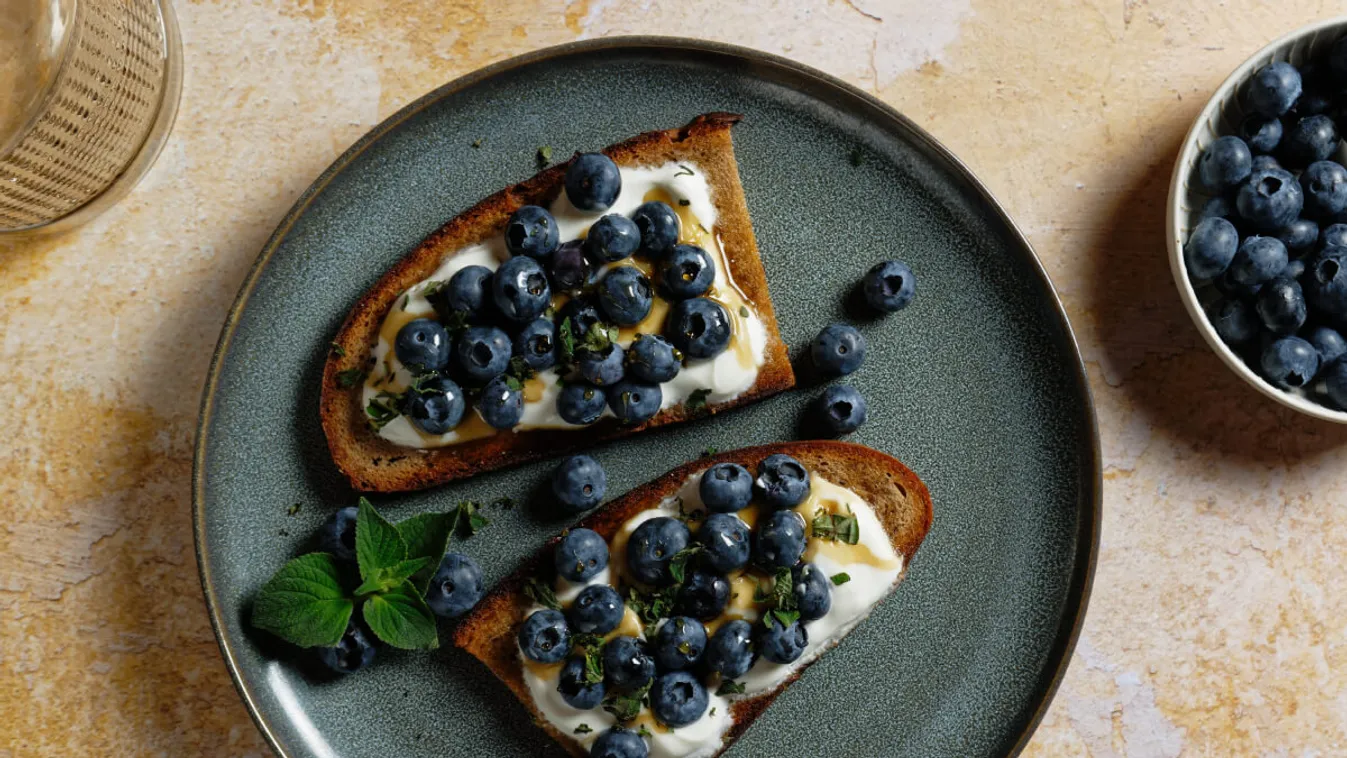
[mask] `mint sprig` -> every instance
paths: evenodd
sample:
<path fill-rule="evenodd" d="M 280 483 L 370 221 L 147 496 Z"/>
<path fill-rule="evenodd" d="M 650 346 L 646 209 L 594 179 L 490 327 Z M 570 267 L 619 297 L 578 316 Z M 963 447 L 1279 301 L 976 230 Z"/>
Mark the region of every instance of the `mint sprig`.
<path fill-rule="evenodd" d="M 358 505 L 356 533 L 356 555 L 361 579 L 367 582 L 376 575 L 379 569 L 393 567 L 407 559 L 407 545 L 395 526 L 384 518 L 366 498 L 360 498 Z"/>
<path fill-rule="evenodd" d="M 400 522 L 396 526 L 399 534 L 406 543 L 408 559 L 427 558 L 428 562 L 425 567 L 409 577 L 418 590 L 424 593 L 432 576 L 447 551 L 454 520 L 448 513 L 426 513 L 414 516 Z"/>
<path fill-rule="evenodd" d="M 270 632 L 301 647 L 334 646 L 340 641 L 348 625 L 353 609 L 353 601 L 342 591 L 336 559 L 326 553 L 312 553 L 293 559 L 286 564 L 264 585 L 253 604 L 252 623 L 254 627 Z"/>
<path fill-rule="evenodd" d="M 379 638 L 391 646 L 404 649 L 433 649 L 438 647 L 435 618 L 416 588 L 409 581 L 405 581 L 391 590 L 370 595 L 365 601 L 362 611 L 366 623 Z"/>

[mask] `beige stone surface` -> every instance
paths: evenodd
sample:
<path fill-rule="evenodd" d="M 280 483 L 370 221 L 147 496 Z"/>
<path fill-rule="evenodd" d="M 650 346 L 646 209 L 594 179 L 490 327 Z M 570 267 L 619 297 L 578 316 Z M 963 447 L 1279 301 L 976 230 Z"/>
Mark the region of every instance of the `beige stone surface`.
<path fill-rule="evenodd" d="M 1330 755 L 1347 753 L 1347 592 L 1340 556 L 1347 552 L 1347 519 L 1340 518 L 1347 430 L 1296 416 L 1247 389 L 1208 351 L 1185 316 L 1169 279 L 1162 228 L 1168 176 L 1180 140 L 1210 91 L 1242 59 L 1273 37 L 1336 11 L 1335 3 L 1311 2 L 833 0 L 829 2 L 592 0 L 558 3 L 487 0 L 222 0 L 179 4 L 188 67 L 179 121 L 162 159 L 131 197 L 88 226 L 63 238 L 0 244 L 0 488 L 7 502 L 0 529 L 0 752 L 4 758 L 63 755 L 252 756 L 268 753 L 230 683 L 210 631 L 195 571 L 190 525 L 190 455 L 200 389 L 226 308 L 267 235 L 303 188 L 343 149 L 380 119 L 441 82 L 514 54 L 582 37 L 632 33 L 708 36 L 795 57 L 879 94 L 945 142 L 990 185 L 1034 242 L 1075 324 L 1098 403 L 1106 470 L 1102 550 L 1090 613 L 1064 685 L 1027 753 L 1033 756 Z"/>

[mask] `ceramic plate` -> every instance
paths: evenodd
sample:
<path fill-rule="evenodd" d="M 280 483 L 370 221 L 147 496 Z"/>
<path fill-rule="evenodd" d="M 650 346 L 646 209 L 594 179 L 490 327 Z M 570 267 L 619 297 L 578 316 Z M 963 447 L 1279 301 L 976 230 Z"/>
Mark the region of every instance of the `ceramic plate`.
<path fill-rule="evenodd" d="M 789 60 L 703 42 L 627 38 L 576 44 L 505 62 L 445 86 L 399 112 L 350 149 L 307 191 L 264 249 L 224 327 L 205 394 L 197 448 L 194 503 L 200 572 L 225 661 L 259 726 L 282 756 L 563 756 L 484 666 L 452 647 L 431 653 L 384 652 L 372 669 L 341 681 L 324 678 L 245 623 L 250 597 L 334 509 L 354 502 L 328 458 L 317 415 L 319 377 L 327 346 L 349 307 L 388 267 L 444 221 L 497 189 L 533 174 L 538 147 L 548 145 L 556 156 L 596 149 L 642 131 L 677 126 L 705 111 L 735 111 L 746 117 L 734 134 L 738 163 L 784 338 L 797 349 L 831 320 L 852 319 L 869 339 L 867 364 L 849 379 L 870 398 L 870 421 L 853 439 L 898 456 L 927 482 L 935 502 L 935 524 L 900 590 L 784 694 L 731 751 L 730 756 L 992 756 L 1018 752 L 1059 682 L 1082 618 L 1097 545 L 1100 476 L 1097 429 L 1079 354 L 1055 294 L 1027 243 L 981 185 L 941 146 L 899 114 L 859 91 Z M 476 557 L 493 583 L 566 525 L 538 492 L 552 465 L 544 461 L 420 493 L 375 499 L 392 519 L 450 507 L 460 499 L 515 498 L 520 507 L 488 511 L 492 524 L 460 547 Z M 712 447 L 724 449 L 794 438 L 802 409 L 820 390 L 808 385 L 748 408 L 601 446 L 592 451 L 609 470 L 611 494 L 621 493 Z M 881 321 L 848 313 L 848 292 L 870 264 L 892 256 L 909 261 L 920 280 L 914 305 Z"/>

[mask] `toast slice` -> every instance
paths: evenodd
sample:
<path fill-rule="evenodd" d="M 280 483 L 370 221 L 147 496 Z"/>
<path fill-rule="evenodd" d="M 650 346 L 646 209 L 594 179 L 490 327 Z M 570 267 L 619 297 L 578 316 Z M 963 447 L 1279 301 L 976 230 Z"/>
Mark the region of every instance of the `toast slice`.
<path fill-rule="evenodd" d="M 752 472 L 766 456 L 783 453 L 798 459 L 814 476 L 853 491 L 869 504 L 901 562 L 901 569 L 891 585 L 878 596 L 881 600 L 896 588 L 932 524 L 931 495 L 920 479 L 897 459 L 859 444 L 836 441 L 810 441 L 774 444 L 721 453 L 687 463 L 609 503 L 576 525 L 594 530 L 611 543 L 627 520 L 675 495 L 690 476 L 724 460 L 739 463 Z M 480 660 L 510 688 L 534 717 L 534 721 L 574 755 L 584 756 L 589 754 L 577 735 L 564 733 L 545 718 L 530 694 L 516 638 L 517 628 L 534 604 L 524 589 L 536 577 L 555 576 L 551 552 L 560 536 L 549 541 L 540 553 L 492 590 L 456 628 L 453 642 Z M 811 658 L 801 658 L 802 665 L 773 688 L 756 695 L 733 699 L 729 708 L 731 721 L 717 750 L 697 755 L 717 756 L 739 738 L 785 687 L 795 680 L 822 653 L 834 646 L 854 626 L 847 626 Z"/>
<path fill-rule="evenodd" d="M 538 429 L 500 432 L 441 447 L 410 447 L 393 443 L 372 429 L 363 394 L 364 384 L 375 376 L 373 353 L 386 318 L 408 288 L 431 277 L 448 258 L 477 243 L 500 236 L 511 213 L 526 204 L 548 207 L 560 196 L 567 163 L 556 165 L 525 181 L 492 195 L 445 224 L 389 270 L 354 306 L 336 337 L 324 370 L 320 406 L 321 420 L 334 462 L 357 490 L 383 492 L 414 490 L 533 459 L 552 456 L 598 442 L 740 406 L 792 387 L 795 381 L 786 346 L 780 338 L 739 177 L 729 132 L 740 117 L 726 112 L 701 115 L 683 128 L 645 133 L 602 151 L 623 168 L 696 165 L 708 183 L 716 220 L 708 235 L 718 237 L 728 273 L 765 328 L 766 345 L 756 379 L 748 389 L 722 402 L 684 403 L 663 409 L 645 423 L 627 427 L 608 416 L 578 432 L 573 429 Z M 469 407 L 465 420 L 477 414 Z"/>

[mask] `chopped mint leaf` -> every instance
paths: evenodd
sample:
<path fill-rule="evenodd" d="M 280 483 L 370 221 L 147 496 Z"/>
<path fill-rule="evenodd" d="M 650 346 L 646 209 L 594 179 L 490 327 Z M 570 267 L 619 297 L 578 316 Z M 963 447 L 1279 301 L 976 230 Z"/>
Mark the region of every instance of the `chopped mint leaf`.
<path fill-rule="evenodd" d="M 382 392 L 371 400 L 366 408 L 366 413 L 373 428 L 377 431 L 401 414 L 396 408 L 398 397 L 390 393 Z"/>
<path fill-rule="evenodd" d="M 690 200 L 685 198 L 681 198 L 677 201 L 679 205 L 685 207 L 690 205 Z"/>
<path fill-rule="evenodd" d="M 718 449 L 714 447 L 708 447 L 702 451 L 702 457 L 710 457 L 715 455 L 718 453 Z"/>
<path fill-rule="evenodd" d="M 585 647 L 585 676 L 584 680 L 586 684 L 597 684 L 604 681 L 603 650 L 602 645 L 592 644 Z"/>
<path fill-rule="evenodd" d="M 620 722 L 627 722 L 638 716 L 644 700 L 653 682 L 653 678 L 641 688 L 629 694 L 614 693 L 606 698 L 603 703 L 604 710 L 610 713 Z"/>
<path fill-rule="evenodd" d="M 676 500 L 678 508 L 678 513 L 677 518 L 690 526 L 701 520 L 707 514 L 702 510 L 687 511 L 685 506 L 685 502 L 680 496 Z"/>
<path fill-rule="evenodd" d="M 858 544 L 859 538 L 859 529 L 858 520 L 848 505 L 846 514 L 830 514 L 823 508 L 817 509 L 811 524 L 812 535 L 816 538 L 842 542 L 852 545 Z"/>
<path fill-rule="evenodd" d="M 674 175 L 674 177 L 683 176 L 683 175 L 692 176 L 696 174 L 691 168 L 684 164 L 676 164 L 679 166 L 679 170 Z"/>
<path fill-rule="evenodd" d="M 672 614 L 679 585 L 675 584 L 664 588 L 643 592 L 633 587 L 629 588 L 626 605 L 632 609 L 643 623 L 647 638 L 653 638 L 660 619 L 668 617 Z"/>
<path fill-rule="evenodd" d="M 744 694 L 746 686 L 742 683 L 738 683 L 732 680 L 726 679 L 721 682 L 715 693 L 716 695 L 721 696 L 736 694 Z"/>
<path fill-rule="evenodd" d="M 785 628 L 798 621 L 800 617 L 799 611 L 772 610 L 767 617 L 768 621 L 766 625 L 770 626 L 773 618 Z"/>
<path fill-rule="evenodd" d="M 390 646 L 402 649 L 433 649 L 438 647 L 438 641 L 435 618 L 416 588 L 407 580 L 391 590 L 368 597 L 361 608 L 365 622 L 378 638 Z"/>
<path fill-rule="evenodd" d="M 468 327 L 468 314 L 463 311 L 453 310 L 446 314 L 441 319 L 441 324 L 452 337 L 456 337 Z"/>
<path fill-rule="evenodd" d="M 852 580 L 848 573 L 844 572 L 840 572 L 831 576 L 832 585 L 838 586 L 842 585 Z"/>
<path fill-rule="evenodd" d="M 642 737 L 649 738 L 653 736 L 651 732 L 648 727 L 644 724 L 642 724 L 637 731 L 637 734 Z"/>
<path fill-rule="evenodd" d="M 587 724 L 581 723 L 574 729 L 574 733 L 577 734 L 582 735 L 591 733 L 594 730 Z"/>
<path fill-rule="evenodd" d="M 525 595 L 539 605 L 552 610 L 561 610 L 561 606 L 552 587 L 546 582 L 536 577 L 531 577 L 524 586 Z"/>
<path fill-rule="evenodd" d="M 552 162 L 553 151 L 552 146 L 544 145 L 537 148 L 536 159 L 540 168 L 544 168 Z"/>
<path fill-rule="evenodd" d="M 334 341 L 330 343 L 331 352 L 339 358 L 347 356 L 346 350 L 339 344 Z"/>
<path fill-rule="evenodd" d="M 704 550 L 703 546 L 699 544 L 694 544 L 677 552 L 670 561 L 669 568 L 670 572 L 676 583 L 682 583 L 685 579 L 686 568 L 689 561 L 696 555 Z"/>
<path fill-rule="evenodd" d="M 484 142 L 484 138 L 478 138 L 471 143 L 471 147 L 475 148 L 480 148 Z"/>
<path fill-rule="evenodd" d="M 709 711 L 709 715 L 713 717 L 716 715 L 717 709 L 717 708 L 713 706 Z"/>
<path fill-rule="evenodd" d="M 353 368 L 340 371 L 336 374 L 338 386 L 344 389 L 348 389 L 354 387 L 363 382 L 367 374 L 365 370 L 358 368 Z"/>
<path fill-rule="evenodd" d="M 521 385 L 536 376 L 536 370 L 531 367 L 522 356 L 513 356 L 509 361 L 506 373 L 509 378 L 513 378 Z"/>
<path fill-rule="evenodd" d="M 575 338 L 570 317 L 565 317 L 558 328 L 558 344 L 560 352 L 558 359 L 559 364 L 564 367 L 574 363 L 574 354 L 576 349 Z M 564 375 L 565 371 L 558 371 Z"/>
<path fill-rule="evenodd" d="M 400 308 L 400 310 L 405 312 L 409 304 L 410 298 L 410 294 L 406 294 L 403 298 Z"/>
<path fill-rule="evenodd" d="M 426 566 L 411 577 L 412 583 L 420 590 L 424 591 L 443 558 L 447 549 L 453 523 L 453 516 L 445 513 L 427 513 L 414 516 L 397 523 L 396 527 L 399 533 L 407 544 L 409 559 L 425 558 L 429 561 Z"/>
<path fill-rule="evenodd" d="M 340 641 L 348 625 L 353 608 L 352 600 L 343 592 L 336 560 L 328 553 L 312 553 L 290 560 L 263 586 L 253 604 L 251 622 L 254 627 L 264 630 L 300 647 L 334 646 Z"/>
<path fill-rule="evenodd" d="M 301 511 L 302 505 L 301 503 L 295 503 L 287 508 L 287 515 L 292 517 L 296 515 Z"/>
<path fill-rule="evenodd" d="M 366 582 L 376 578 L 379 570 L 395 566 L 407 560 L 407 544 L 400 535 L 397 528 L 380 515 L 368 500 L 362 497 L 358 503 L 358 512 L 356 526 L 356 555 L 361 579 Z"/>
<path fill-rule="evenodd" d="M 429 299 L 437 294 L 447 286 L 447 281 L 439 280 L 432 280 L 423 287 L 419 294 L 424 298 Z"/>
<path fill-rule="evenodd" d="M 692 391 L 685 403 L 687 410 L 691 413 L 699 413 L 707 410 L 707 398 L 712 391 L 708 388 L 703 388 Z"/>
<path fill-rule="evenodd" d="M 480 513 L 481 505 L 474 501 L 466 500 L 459 503 L 454 513 L 452 532 L 457 534 L 462 538 L 472 537 L 482 528 L 489 524 L 489 520 Z"/>
<path fill-rule="evenodd" d="M 590 325 L 589 330 L 582 339 L 578 349 L 598 353 L 606 351 L 617 341 L 619 334 L 616 327 L 610 327 L 600 321 Z"/>
<path fill-rule="evenodd" d="M 856 167 L 860 166 L 862 162 L 862 155 L 859 148 L 853 148 L 849 153 L 848 159 L 851 166 Z"/>
<path fill-rule="evenodd" d="M 738 309 L 739 315 L 744 318 L 748 318 L 750 314 L 749 309 L 744 305 L 740 305 Z"/>

